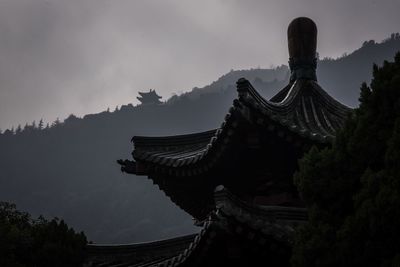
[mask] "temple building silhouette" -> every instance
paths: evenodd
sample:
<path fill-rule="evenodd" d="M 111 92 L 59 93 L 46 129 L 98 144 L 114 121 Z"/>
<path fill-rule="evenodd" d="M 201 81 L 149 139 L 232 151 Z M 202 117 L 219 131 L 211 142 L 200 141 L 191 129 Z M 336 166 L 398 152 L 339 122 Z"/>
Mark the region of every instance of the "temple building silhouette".
<path fill-rule="evenodd" d="M 247 79 L 242 78 L 237 81 L 237 96 L 219 128 L 204 132 L 185 135 L 161 137 L 133 137 L 133 160 L 118 160 L 123 172 L 145 176 L 152 180 L 174 203 L 192 216 L 201 230 L 198 234 L 139 244 L 107 246 L 101 245 L 89 245 L 88 250 L 89 255 L 88 266 L 253 266 L 263 264 L 273 266 L 288 266 L 295 228 L 307 221 L 307 211 L 291 179 L 298 166 L 298 161 L 313 145 L 320 148 L 331 146 L 336 134 L 352 110 L 329 96 L 318 84 L 316 74 L 317 60 L 316 56 L 317 36 L 317 27 L 311 19 L 303 17 L 293 20 L 288 27 L 289 64 L 291 73 L 290 83 L 269 100 L 263 98 Z"/>
<path fill-rule="evenodd" d="M 139 96 L 136 98 L 140 101 L 141 105 L 149 105 L 162 104 L 162 102 L 160 100 L 162 97 L 157 94 L 155 90 L 151 89 L 150 88 L 149 92 L 138 92 Z"/>

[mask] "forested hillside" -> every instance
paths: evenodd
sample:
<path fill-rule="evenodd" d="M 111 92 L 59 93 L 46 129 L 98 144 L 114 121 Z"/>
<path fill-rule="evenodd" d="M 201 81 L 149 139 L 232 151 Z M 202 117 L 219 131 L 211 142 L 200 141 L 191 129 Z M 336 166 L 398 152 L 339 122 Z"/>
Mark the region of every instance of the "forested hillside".
<path fill-rule="evenodd" d="M 84 230 L 89 240 L 110 243 L 135 242 L 170 237 L 195 231 L 191 218 L 178 208 L 145 177 L 137 177 L 121 173 L 115 160 L 129 158 L 133 147 L 130 140 L 133 135 L 166 135 L 196 132 L 218 127 L 236 95 L 235 83 L 238 78 L 246 77 L 267 99 L 288 83 L 289 69 L 284 65 L 274 69 L 257 69 L 232 71 L 204 88 L 195 88 L 190 92 L 171 98 L 161 105 L 134 106 L 130 105 L 123 106 L 112 112 L 108 111 L 79 118 L 72 115 L 62 122 L 58 121 L 47 127 L 38 122 L 24 127 L 5 131 L 0 137 L 0 201 L 8 201 L 16 203 L 21 210 L 25 210 L 35 215 L 41 214 L 48 216 L 62 218 L 77 230 Z M 324 59 L 318 62 L 318 75 L 320 84 L 333 96 L 350 106 L 357 106 L 360 84 L 371 79 L 373 63 L 381 64 L 385 60 L 392 59 L 396 51 L 400 50 L 400 38 L 398 34 L 381 43 L 367 42 L 359 49 L 350 54 L 337 59 Z"/>

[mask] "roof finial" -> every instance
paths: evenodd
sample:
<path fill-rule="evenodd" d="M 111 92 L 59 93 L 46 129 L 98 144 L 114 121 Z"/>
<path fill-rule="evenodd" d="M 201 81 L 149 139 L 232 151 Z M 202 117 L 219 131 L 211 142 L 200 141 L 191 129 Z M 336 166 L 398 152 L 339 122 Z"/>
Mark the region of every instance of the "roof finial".
<path fill-rule="evenodd" d="M 291 82 L 300 79 L 306 79 L 317 80 L 316 73 L 317 60 L 316 56 L 317 34 L 317 28 L 315 23 L 310 18 L 304 17 L 300 17 L 295 19 L 289 24 L 287 33 L 288 35 L 289 60 L 289 64 L 291 72 Z"/>

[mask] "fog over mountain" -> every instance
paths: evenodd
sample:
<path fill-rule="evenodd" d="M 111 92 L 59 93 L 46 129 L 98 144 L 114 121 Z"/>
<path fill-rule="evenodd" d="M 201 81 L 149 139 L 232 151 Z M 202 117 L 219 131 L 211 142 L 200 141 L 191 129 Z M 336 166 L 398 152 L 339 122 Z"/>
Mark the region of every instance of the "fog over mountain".
<path fill-rule="evenodd" d="M 28 125 L 23 129 L 18 128 L 15 132 L 7 131 L 0 135 L 0 200 L 15 202 L 19 209 L 28 211 L 36 215 L 55 216 L 65 219 L 68 224 L 85 232 L 90 240 L 97 242 L 113 243 L 134 242 L 165 238 L 192 232 L 197 230 L 190 217 L 177 207 L 146 177 L 137 177 L 121 173 L 116 163 L 117 159 L 131 157 L 132 145 L 129 141 L 133 135 L 165 135 L 180 134 L 207 130 L 219 126 L 236 95 L 235 81 L 241 77 L 246 77 L 264 97 L 269 98 L 288 83 L 289 72 L 287 66 L 283 65 L 277 68 L 267 69 L 261 68 L 231 71 L 205 87 L 193 89 L 189 92 L 171 97 L 162 105 L 139 106 L 128 104 L 114 110 L 88 115 L 81 118 L 71 115 L 63 122 L 55 121 L 52 126 L 46 127 L 37 121 L 34 125 Z M 321 59 L 318 64 L 318 73 L 319 83 L 334 97 L 350 106 L 357 106 L 360 84 L 371 79 L 372 63 L 382 64 L 383 60 L 391 60 L 396 51 L 400 51 L 400 35 L 394 34 L 381 43 L 368 41 L 352 53 L 337 59 Z"/>
<path fill-rule="evenodd" d="M 350 52 L 361 46 L 363 41 L 372 39 L 380 41 L 393 32 L 398 32 L 400 0 L 249 0 L 245 1 L 233 0 L 145 0 L 141 1 L 111 0 L 0 0 L 0 128 L 4 129 L 42 118 L 46 121 L 53 121 L 58 117 L 62 120 L 72 113 L 79 116 L 100 111 L 133 101 L 138 91 L 155 87 L 165 100 L 174 93 L 187 91 L 196 86 L 202 87 L 232 69 L 241 70 L 259 66 L 264 69 L 287 63 L 286 29 L 292 19 L 299 16 L 307 16 L 313 19 L 318 27 L 318 51 L 321 57 L 337 57 Z"/>

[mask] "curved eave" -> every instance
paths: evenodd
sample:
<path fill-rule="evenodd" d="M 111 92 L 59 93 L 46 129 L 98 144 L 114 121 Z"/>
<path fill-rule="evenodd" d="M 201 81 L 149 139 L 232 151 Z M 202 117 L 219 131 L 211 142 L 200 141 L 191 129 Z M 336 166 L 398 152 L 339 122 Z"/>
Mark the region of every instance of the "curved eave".
<path fill-rule="evenodd" d="M 227 189 L 221 185 L 216 187 L 214 194 L 214 199 L 217 211 L 227 217 L 234 217 L 239 222 L 244 223 L 254 230 L 261 230 L 266 234 L 271 233 L 271 222 L 281 227 L 285 226 L 286 236 L 282 241 L 288 242 L 290 239 L 290 235 L 293 234 L 293 228 L 298 225 L 307 222 L 308 218 L 308 213 L 306 208 L 298 207 L 274 206 L 257 205 L 246 202 L 242 200 Z M 277 235 L 280 230 L 273 233 L 276 239 L 284 238 L 284 234 Z"/>
<path fill-rule="evenodd" d="M 173 238 L 153 241 L 140 243 L 126 244 L 88 244 L 86 248 L 89 255 L 104 255 L 127 254 L 145 254 L 149 252 L 153 252 L 167 247 L 170 248 L 178 248 L 183 245 L 188 245 L 193 241 L 197 234 L 190 234 L 192 235 L 181 236 Z"/>
<path fill-rule="evenodd" d="M 239 100 L 243 105 L 252 109 L 254 114 L 258 114 L 258 120 L 268 120 L 273 121 L 284 127 L 289 131 L 307 139 L 312 142 L 325 144 L 332 143 L 335 137 L 337 130 L 341 128 L 351 109 L 340 103 L 327 94 L 314 80 L 297 80 L 289 87 L 284 88 L 282 91 L 287 91 L 284 97 L 278 93 L 272 100 L 279 99 L 279 102 L 265 100 L 246 79 L 239 79 L 238 86 Z"/>
<path fill-rule="evenodd" d="M 264 99 L 247 80 L 242 78 L 237 82 L 238 98 L 234 100 L 233 104 L 220 128 L 200 133 L 185 135 L 162 137 L 151 137 L 135 136 L 132 140 L 135 146 L 133 157 L 141 168 L 132 172 L 138 174 L 148 174 L 147 169 L 151 166 L 159 171 L 178 176 L 196 175 L 206 171 L 212 167 L 224 153 L 229 146 L 238 127 L 246 127 L 246 123 L 251 123 L 269 131 L 288 142 L 292 142 L 296 146 L 302 146 L 306 149 L 311 144 L 329 145 L 334 140 L 336 131 L 341 128 L 351 109 L 341 104 L 328 95 L 316 82 L 309 80 L 297 80 L 290 86 L 283 89 L 284 93 L 279 94 L 270 101 Z"/>
<path fill-rule="evenodd" d="M 168 239 L 134 244 L 109 245 L 101 244 L 89 244 L 86 248 L 87 255 L 86 266 L 124 266 L 154 264 L 179 254 L 187 248 L 195 239 L 199 235 L 195 234 Z"/>
<path fill-rule="evenodd" d="M 275 206 L 260 206 L 247 204 L 234 195 L 222 186 L 218 186 L 215 191 L 214 195 L 216 206 L 214 210 L 203 223 L 203 228 L 187 249 L 177 255 L 159 263 L 157 266 L 192 266 L 192 263 L 197 261 L 202 255 L 206 254 L 212 243 L 216 240 L 219 233 L 230 233 L 234 235 L 243 236 L 244 239 L 249 240 L 256 246 L 266 250 L 272 249 L 267 242 L 271 239 L 278 242 L 284 246 L 288 246 L 292 243 L 296 227 L 308 221 L 307 211 L 303 208 L 294 208 Z"/>
<path fill-rule="evenodd" d="M 201 231 L 197 234 L 170 239 L 145 243 L 120 245 L 100 245 L 92 244 L 87 246 L 88 257 L 87 262 L 87 266 L 104 266 L 108 265 L 123 266 L 189 266 L 205 253 L 216 240 L 219 233 L 229 233 L 240 236 L 251 241 L 255 245 L 263 249 L 269 249 L 268 240 L 272 240 L 280 242 L 284 246 L 290 244 L 296 227 L 301 224 L 307 222 L 307 211 L 303 208 L 292 208 L 276 206 L 260 206 L 247 204 L 231 193 L 227 189 L 222 186 L 218 186 L 214 193 L 216 207 L 203 222 Z"/>

